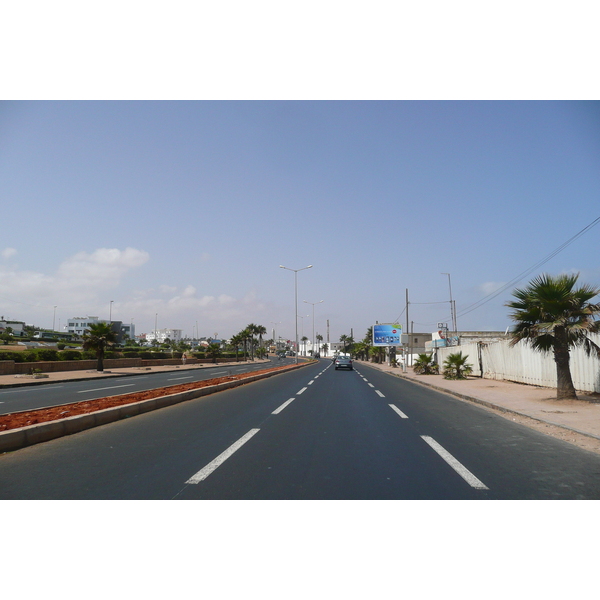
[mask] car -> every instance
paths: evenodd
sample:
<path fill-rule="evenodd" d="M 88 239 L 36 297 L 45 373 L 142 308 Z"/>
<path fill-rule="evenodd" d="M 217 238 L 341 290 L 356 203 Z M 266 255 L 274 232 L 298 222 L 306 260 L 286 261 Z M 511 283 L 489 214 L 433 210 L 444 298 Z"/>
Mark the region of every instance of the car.
<path fill-rule="evenodd" d="M 343 356 L 339 356 L 335 359 L 334 364 L 336 370 L 337 370 L 341 368 L 348 368 L 349 370 L 353 370 L 353 364 L 352 360 L 348 357 Z"/>

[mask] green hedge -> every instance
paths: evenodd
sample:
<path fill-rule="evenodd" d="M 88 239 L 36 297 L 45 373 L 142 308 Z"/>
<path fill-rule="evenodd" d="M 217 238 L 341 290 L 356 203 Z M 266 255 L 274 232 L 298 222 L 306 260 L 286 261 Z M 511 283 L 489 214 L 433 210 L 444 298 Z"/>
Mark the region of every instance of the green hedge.
<path fill-rule="evenodd" d="M 83 356 L 82 352 L 75 350 L 63 350 L 59 356 L 60 360 L 69 361 L 82 360 Z"/>

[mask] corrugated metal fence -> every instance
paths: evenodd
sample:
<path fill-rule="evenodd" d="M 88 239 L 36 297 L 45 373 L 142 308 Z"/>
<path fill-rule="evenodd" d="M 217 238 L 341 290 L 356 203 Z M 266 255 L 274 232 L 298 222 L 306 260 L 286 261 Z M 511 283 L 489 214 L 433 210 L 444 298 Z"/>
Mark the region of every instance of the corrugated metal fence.
<path fill-rule="evenodd" d="M 442 366 L 444 361 L 449 354 L 460 351 L 469 356 L 468 363 L 472 365 L 474 375 L 489 379 L 509 380 L 526 384 L 548 387 L 556 387 L 556 366 L 552 353 L 546 354 L 535 351 L 523 341 L 511 348 L 508 340 L 490 342 L 475 342 L 457 346 L 437 349 L 437 362 Z M 574 385 L 577 391 L 600 392 L 600 360 L 594 356 L 588 357 L 582 348 L 576 348 L 571 351 L 570 367 Z M 600 335 L 596 334 L 589 336 L 596 344 L 600 345 Z"/>

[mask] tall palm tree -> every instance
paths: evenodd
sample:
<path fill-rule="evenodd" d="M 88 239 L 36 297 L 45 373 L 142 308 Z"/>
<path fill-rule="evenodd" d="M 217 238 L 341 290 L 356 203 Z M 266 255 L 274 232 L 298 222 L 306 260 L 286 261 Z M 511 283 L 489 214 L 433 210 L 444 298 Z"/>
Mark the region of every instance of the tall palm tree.
<path fill-rule="evenodd" d="M 265 326 L 261 325 L 257 325 L 256 328 L 256 333 L 258 334 L 259 338 L 259 347 L 262 348 L 263 346 L 263 338 L 262 336 L 266 334 L 267 330 Z"/>
<path fill-rule="evenodd" d="M 238 355 L 239 347 L 242 342 L 242 338 L 240 334 L 235 334 L 230 340 L 230 346 L 231 346 L 235 349 L 236 357 L 236 362 L 239 362 L 238 357 Z"/>
<path fill-rule="evenodd" d="M 512 337 L 511 346 L 523 340 L 536 350 L 546 353 L 553 352 L 557 373 L 557 399 L 577 399 L 571 375 L 569 350 L 574 347 L 583 347 L 587 355 L 594 354 L 600 358 L 600 347 L 589 338 L 590 333 L 600 332 L 600 322 L 594 318 L 600 314 L 600 303 L 589 303 L 592 299 L 600 293 L 600 289 L 585 284 L 575 288 L 579 274 L 554 276 L 543 274 L 530 282 L 526 288 L 514 290 L 513 296 L 517 299 L 505 304 L 514 311 L 509 315 L 516 323 L 511 332 Z"/>
<path fill-rule="evenodd" d="M 373 328 L 371 325 L 367 330 L 367 331 L 363 340 L 365 347 L 366 361 L 369 361 L 369 352 L 372 348 L 373 340 Z"/>
<path fill-rule="evenodd" d="M 316 336 L 317 344 L 317 353 L 320 353 L 319 349 L 323 340 L 323 336 L 321 334 L 317 334 Z M 313 351 L 313 357 L 315 354 L 314 349 Z"/>
<path fill-rule="evenodd" d="M 249 335 L 250 346 L 251 360 L 254 360 L 254 355 L 255 341 L 254 336 L 259 334 L 259 326 L 253 323 L 247 324 L 246 330 L 248 331 Z"/>
<path fill-rule="evenodd" d="M 301 339 L 301 340 L 303 343 L 303 355 L 306 356 L 306 342 L 308 341 L 308 337 L 304 336 Z"/>
<path fill-rule="evenodd" d="M 239 334 L 244 347 L 244 361 L 247 361 L 248 348 L 248 344 L 252 336 L 247 326 L 246 328 L 242 330 Z"/>
<path fill-rule="evenodd" d="M 339 339 L 340 342 L 343 343 L 343 351 L 345 355 L 346 353 L 346 348 L 349 338 L 350 337 L 345 334 L 342 334 Z"/>
<path fill-rule="evenodd" d="M 91 324 L 88 331 L 83 334 L 83 346 L 84 350 L 92 350 L 96 352 L 97 362 L 97 371 L 103 372 L 104 368 L 103 361 L 106 348 L 112 345 L 116 342 L 116 334 L 107 323 L 99 323 Z"/>

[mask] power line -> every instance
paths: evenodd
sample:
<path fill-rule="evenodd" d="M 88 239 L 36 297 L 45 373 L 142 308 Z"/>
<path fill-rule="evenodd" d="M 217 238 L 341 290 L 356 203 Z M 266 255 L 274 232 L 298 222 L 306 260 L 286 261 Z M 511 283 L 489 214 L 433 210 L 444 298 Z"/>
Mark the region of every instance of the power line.
<path fill-rule="evenodd" d="M 550 260 L 581 236 L 593 227 L 600 221 L 600 216 L 552 252 L 546 257 L 525 271 L 521 273 L 497 290 L 489 294 L 480 300 L 461 311 L 459 315 L 461 317 L 475 310 L 493 299 L 520 281 L 532 272 L 537 269 Z"/>

